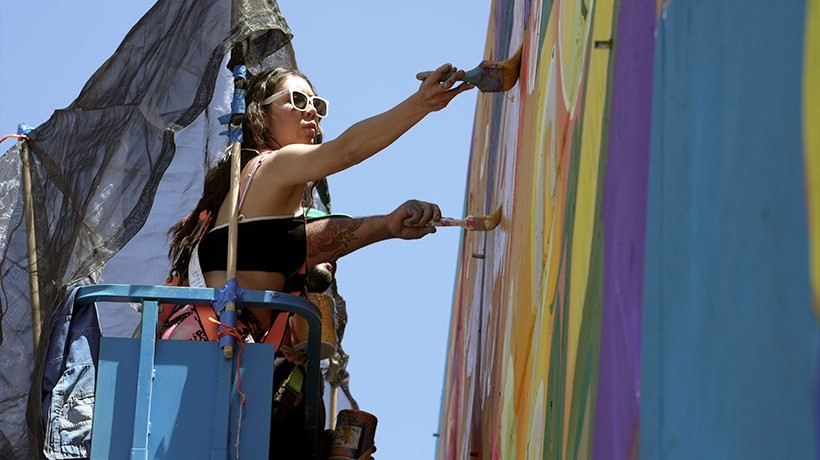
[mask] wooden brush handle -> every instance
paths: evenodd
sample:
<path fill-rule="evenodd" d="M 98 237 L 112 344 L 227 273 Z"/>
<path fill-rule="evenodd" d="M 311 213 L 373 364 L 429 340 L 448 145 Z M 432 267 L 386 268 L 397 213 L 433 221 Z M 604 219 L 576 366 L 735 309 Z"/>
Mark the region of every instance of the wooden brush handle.
<path fill-rule="evenodd" d="M 443 227 L 462 227 L 471 230 L 481 230 L 481 225 L 473 216 L 469 216 L 464 219 L 457 219 L 444 217 L 437 221 L 431 221 L 426 224 L 426 226 Z M 405 221 L 404 226 L 419 226 L 417 225 L 411 225 Z"/>
<path fill-rule="evenodd" d="M 430 225 L 435 226 L 462 226 L 462 227 L 467 225 L 467 219 L 458 219 L 442 217 L 440 221 L 434 222 L 430 222 Z"/>

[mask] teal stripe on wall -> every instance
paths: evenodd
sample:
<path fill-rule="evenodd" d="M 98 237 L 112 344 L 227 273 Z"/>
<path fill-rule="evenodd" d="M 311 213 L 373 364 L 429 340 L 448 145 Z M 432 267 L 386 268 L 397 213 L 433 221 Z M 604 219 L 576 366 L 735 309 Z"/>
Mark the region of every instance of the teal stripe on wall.
<path fill-rule="evenodd" d="M 801 126 L 801 89 L 805 3 L 798 1 L 772 3 L 755 0 L 688 1 L 672 0 L 664 18 L 659 19 L 656 43 L 642 344 L 641 399 L 641 459 L 810 459 L 818 456 L 814 411 L 817 382 L 818 345 L 820 337 L 811 302 Z"/>

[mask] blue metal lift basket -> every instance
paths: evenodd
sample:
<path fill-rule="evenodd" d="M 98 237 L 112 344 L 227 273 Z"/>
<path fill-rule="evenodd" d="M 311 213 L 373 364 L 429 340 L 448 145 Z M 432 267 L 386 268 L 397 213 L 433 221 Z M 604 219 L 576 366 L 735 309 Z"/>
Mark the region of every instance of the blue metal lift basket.
<path fill-rule="evenodd" d="M 237 455 L 236 441 L 239 430 L 238 456 L 245 459 L 268 458 L 274 356 L 273 345 L 244 343 L 241 360 L 241 386 L 248 399 L 239 426 L 240 399 L 236 390 L 236 349 L 233 359 L 225 359 L 217 342 L 165 341 L 155 339 L 159 303 L 213 305 L 217 290 L 209 288 L 125 285 L 96 285 L 79 288 L 74 305 L 84 305 L 97 302 L 126 302 L 142 304 L 141 337 L 137 339 L 101 337 L 92 437 L 91 458 L 170 459 L 235 459 Z M 305 384 L 306 428 L 311 451 L 315 454 L 318 431 L 318 404 L 322 404 L 319 393 L 319 360 L 321 317 L 318 308 L 304 298 L 273 291 L 246 291 L 240 307 L 265 308 L 292 312 L 305 318 L 309 326 L 307 374 Z"/>

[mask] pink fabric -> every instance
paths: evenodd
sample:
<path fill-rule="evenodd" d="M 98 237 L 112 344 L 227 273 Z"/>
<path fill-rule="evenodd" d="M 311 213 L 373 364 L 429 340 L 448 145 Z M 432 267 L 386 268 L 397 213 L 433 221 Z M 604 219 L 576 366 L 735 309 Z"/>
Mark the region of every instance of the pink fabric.
<path fill-rule="evenodd" d="M 209 333 L 216 340 L 218 325 L 209 321 L 207 317 L 202 318 L 194 305 L 186 304 L 176 306 L 158 334 L 158 338 L 162 340 L 177 340 L 208 341 Z M 262 342 L 265 333 L 261 328 L 252 313 L 244 312 L 237 319 L 237 328 L 246 343 Z M 216 317 L 211 307 L 206 307 L 209 313 Z M 253 318 L 248 321 L 249 317 Z"/>

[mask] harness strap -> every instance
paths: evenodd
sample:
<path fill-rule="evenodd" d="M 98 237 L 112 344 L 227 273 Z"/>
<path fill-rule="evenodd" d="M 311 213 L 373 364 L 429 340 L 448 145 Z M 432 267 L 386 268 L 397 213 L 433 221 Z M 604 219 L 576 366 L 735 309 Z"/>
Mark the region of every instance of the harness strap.
<path fill-rule="evenodd" d="M 284 312 L 278 312 L 269 330 L 265 336 L 262 343 L 274 345 L 276 351 L 278 351 L 284 339 L 287 328 L 289 315 Z"/>
<path fill-rule="evenodd" d="M 212 306 L 208 305 L 194 305 L 195 308 L 200 321 L 206 334 L 208 341 L 213 342 L 218 342 L 218 324 L 212 322 L 207 318 L 218 318 Z"/>
<path fill-rule="evenodd" d="M 287 323 L 288 315 L 283 312 L 279 312 L 265 336 L 262 342 L 274 346 L 274 352 L 278 351 L 283 341 L 287 328 Z M 194 305 L 196 311 L 202 325 L 208 341 L 216 342 L 219 338 L 218 331 L 219 324 L 208 320 L 208 318 L 216 318 L 217 316 L 211 305 Z"/>

